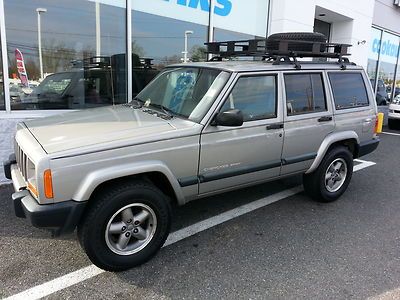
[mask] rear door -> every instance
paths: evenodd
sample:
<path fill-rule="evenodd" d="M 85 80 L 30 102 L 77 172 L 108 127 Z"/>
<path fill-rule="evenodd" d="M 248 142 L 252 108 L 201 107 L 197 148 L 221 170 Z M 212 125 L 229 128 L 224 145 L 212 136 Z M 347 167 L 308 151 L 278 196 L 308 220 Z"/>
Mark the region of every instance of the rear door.
<path fill-rule="evenodd" d="M 222 190 L 279 176 L 281 164 L 281 155 L 283 140 L 283 120 L 279 90 L 278 85 L 278 74 L 241 74 L 221 104 L 218 111 L 224 111 L 232 109 L 240 109 L 244 116 L 244 125 L 236 127 L 215 126 L 209 125 L 204 129 L 201 138 L 201 145 L 199 169 L 199 193 L 204 194 Z"/>
<path fill-rule="evenodd" d="M 334 131 L 335 125 L 333 118 L 333 110 L 326 84 L 326 74 L 321 71 L 283 72 L 283 78 L 284 82 L 283 86 L 286 106 L 284 120 L 285 125 L 284 132 L 285 135 L 282 156 L 282 175 L 294 173 L 308 169 L 311 165 L 317 154 L 319 147 L 326 136 Z"/>

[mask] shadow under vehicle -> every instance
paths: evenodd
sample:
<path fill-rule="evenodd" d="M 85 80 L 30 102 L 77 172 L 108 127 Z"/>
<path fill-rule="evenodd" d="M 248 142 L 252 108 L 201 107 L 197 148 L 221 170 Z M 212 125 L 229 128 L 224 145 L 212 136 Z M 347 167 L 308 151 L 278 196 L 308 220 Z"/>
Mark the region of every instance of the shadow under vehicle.
<path fill-rule="evenodd" d="M 78 109 L 125 103 L 127 102 L 126 85 L 126 77 L 125 54 L 119 54 L 109 57 L 104 56 L 96 57 L 91 57 L 87 59 L 72 62 L 72 68 L 68 71 L 51 74 L 44 79 L 33 91 L 30 95 L 21 99 L 20 101 L 11 103 L 11 109 L 16 110 L 67 109 Z M 151 59 L 141 59 L 133 53 L 132 83 L 133 89 L 133 96 L 135 96 L 158 74 L 158 70 L 152 67 Z"/>

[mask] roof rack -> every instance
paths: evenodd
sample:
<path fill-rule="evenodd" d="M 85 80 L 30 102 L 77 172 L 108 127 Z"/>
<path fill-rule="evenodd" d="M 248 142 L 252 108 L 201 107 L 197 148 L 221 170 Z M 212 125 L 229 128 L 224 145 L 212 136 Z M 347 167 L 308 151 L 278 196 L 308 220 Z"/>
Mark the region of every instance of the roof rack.
<path fill-rule="evenodd" d="M 117 54 L 110 56 L 95 56 L 87 58 L 80 60 L 74 60 L 70 62 L 73 69 L 74 68 L 82 68 L 87 69 L 100 68 L 104 69 L 112 67 L 114 57 L 116 59 L 121 58 L 119 59 L 125 60 L 125 54 L 121 53 L 122 54 Z M 155 59 L 149 58 L 142 58 L 136 55 L 135 58 L 133 55 L 133 68 L 138 68 L 151 69 L 153 65 L 152 61 Z"/>
<path fill-rule="evenodd" d="M 110 67 L 111 65 L 111 58 L 108 56 L 95 56 L 87 58 L 81 60 L 77 60 L 71 61 L 72 67 L 77 68 L 99 68 Z"/>
<path fill-rule="evenodd" d="M 232 41 L 214 42 L 204 43 L 207 47 L 207 53 L 217 55 L 209 61 L 221 61 L 225 58 L 240 57 L 262 57 L 263 60 L 273 61 L 274 65 L 285 64 L 293 64 L 297 70 L 302 67 L 296 58 L 336 58 L 339 60 L 333 63 L 339 63 L 344 70 L 347 64 L 352 64 L 346 56 L 349 56 L 348 49 L 352 45 L 346 44 L 329 43 L 299 40 L 280 40 L 258 39 L 252 40 L 244 40 Z"/>

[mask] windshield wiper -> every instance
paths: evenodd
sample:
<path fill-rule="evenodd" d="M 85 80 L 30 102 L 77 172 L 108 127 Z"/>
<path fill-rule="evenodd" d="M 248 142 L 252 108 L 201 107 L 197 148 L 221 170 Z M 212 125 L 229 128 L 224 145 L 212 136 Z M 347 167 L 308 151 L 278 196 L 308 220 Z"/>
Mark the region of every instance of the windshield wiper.
<path fill-rule="evenodd" d="M 154 107 L 160 109 L 164 112 L 164 114 L 168 115 L 171 119 L 172 118 L 176 115 L 178 115 L 175 112 L 167 107 L 164 106 L 160 104 L 150 103 L 149 105 L 150 107 Z"/>
<path fill-rule="evenodd" d="M 128 103 L 134 106 L 134 108 L 142 108 L 144 104 L 144 101 L 137 97 L 134 97 L 130 103 Z"/>

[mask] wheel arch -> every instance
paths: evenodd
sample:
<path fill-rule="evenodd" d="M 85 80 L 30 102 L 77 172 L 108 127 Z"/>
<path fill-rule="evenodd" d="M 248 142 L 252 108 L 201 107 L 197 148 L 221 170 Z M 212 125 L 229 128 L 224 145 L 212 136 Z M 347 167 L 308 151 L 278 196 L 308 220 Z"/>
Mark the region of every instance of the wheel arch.
<path fill-rule="evenodd" d="M 138 163 L 128 164 L 115 166 L 94 171 L 86 175 L 73 196 L 73 200 L 78 201 L 87 201 L 94 195 L 101 192 L 106 188 L 111 185 L 134 179 L 141 179 L 152 183 L 171 199 L 171 200 L 179 205 L 185 204 L 185 199 L 179 184 L 176 178 L 167 166 L 161 162 L 155 161 L 147 161 Z"/>
<path fill-rule="evenodd" d="M 354 159 L 358 157 L 359 147 L 360 142 L 357 133 L 353 131 L 346 131 L 342 132 L 339 132 L 328 135 L 321 144 L 319 148 L 317 153 L 317 157 L 315 158 L 313 163 L 310 168 L 306 172 L 306 174 L 309 174 L 316 170 L 322 161 L 328 151 L 334 147 L 339 145 L 347 147 L 352 154 Z"/>

